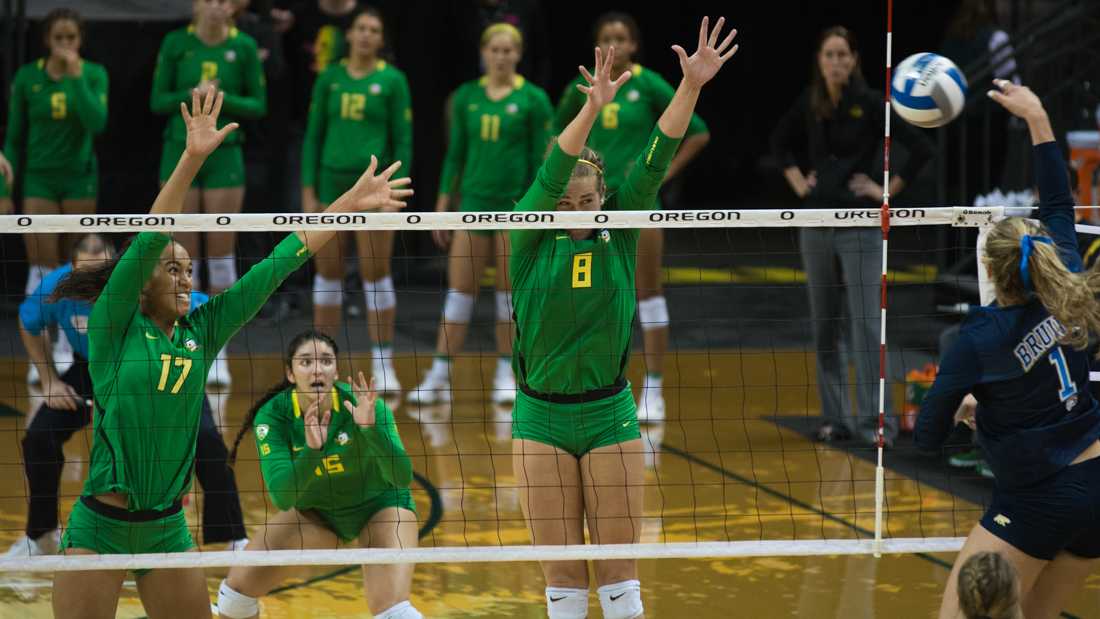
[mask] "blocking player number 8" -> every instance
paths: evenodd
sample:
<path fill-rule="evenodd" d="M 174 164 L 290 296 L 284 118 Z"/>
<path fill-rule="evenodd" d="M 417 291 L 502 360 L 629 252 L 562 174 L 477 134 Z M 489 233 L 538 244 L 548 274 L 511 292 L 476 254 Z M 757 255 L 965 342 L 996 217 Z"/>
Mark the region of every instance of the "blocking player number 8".
<path fill-rule="evenodd" d="M 1055 366 L 1061 386 L 1059 394 L 1060 400 L 1064 402 L 1077 394 L 1077 388 L 1069 373 L 1067 363 L 1061 347 L 1058 346 L 1052 349 L 1049 358 L 1049 362 Z"/>
<path fill-rule="evenodd" d="M 591 288 L 592 255 L 591 251 L 574 255 L 573 259 L 572 280 L 572 288 Z"/>

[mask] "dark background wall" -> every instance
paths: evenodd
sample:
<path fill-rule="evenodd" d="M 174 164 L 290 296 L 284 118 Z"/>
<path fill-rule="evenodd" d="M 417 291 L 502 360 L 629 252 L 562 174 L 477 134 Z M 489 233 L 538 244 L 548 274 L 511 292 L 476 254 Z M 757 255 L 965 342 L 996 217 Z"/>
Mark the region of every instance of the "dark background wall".
<path fill-rule="evenodd" d="M 705 93 L 698 108 L 713 132 L 711 144 L 685 174 L 678 206 L 766 206 L 769 199 L 786 199 L 777 175 L 762 173 L 761 160 L 767 153 L 767 138 L 774 122 L 805 86 L 817 32 L 837 22 L 854 30 L 860 41 L 865 73 L 872 86 L 882 88 L 885 38 L 885 2 L 847 1 L 746 3 L 736 2 L 680 2 L 675 4 L 607 2 L 544 1 L 541 7 L 549 36 L 549 80 L 541 84 L 556 100 L 580 63 L 591 63 L 591 26 L 597 16 L 608 9 L 627 10 L 637 17 L 643 32 L 642 62 L 676 84 L 679 68 L 669 46 L 676 41 L 692 49 L 700 16 L 724 14 L 739 31 L 740 52 Z M 181 23 L 150 21 L 97 21 L 89 24 L 84 52 L 87 57 L 107 65 L 111 78 L 109 125 L 98 143 L 102 173 L 100 211 L 133 212 L 145 210 L 155 194 L 161 130 L 166 119 L 149 113 L 148 99 L 156 51 L 164 34 Z M 396 62 L 409 76 L 414 101 L 416 162 L 413 171 L 419 194 L 411 208 L 431 209 L 444 145 L 443 114 L 445 95 L 459 84 L 477 75 L 477 49 L 466 42 L 472 2 L 423 0 L 383 1 L 378 3 L 385 12 Z M 894 58 L 899 60 L 912 52 L 936 49 L 956 2 L 897 2 L 894 18 Z M 297 205 L 293 194 L 250 200 L 249 210 L 279 210 Z M 39 30 L 33 22 L 26 36 L 27 59 L 42 55 Z M 270 106 L 281 105 L 280 94 L 272 93 Z"/>

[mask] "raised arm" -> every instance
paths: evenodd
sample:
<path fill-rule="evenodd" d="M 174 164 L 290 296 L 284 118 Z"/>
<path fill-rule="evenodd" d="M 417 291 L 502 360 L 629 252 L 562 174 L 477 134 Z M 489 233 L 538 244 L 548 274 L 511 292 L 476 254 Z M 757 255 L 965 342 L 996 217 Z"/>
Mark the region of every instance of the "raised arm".
<path fill-rule="evenodd" d="M 703 17 L 699 34 L 699 48 L 689 57 L 681 46 L 674 44 L 673 49 L 680 59 L 683 77 L 676 91 L 658 121 L 657 126 L 639 159 L 620 189 L 617 202 L 619 208 L 627 210 L 644 210 L 653 208 L 656 195 L 680 143 L 693 119 L 695 106 L 703 86 L 715 76 L 725 62 L 736 53 L 738 46 L 731 44 L 738 31 L 733 30 L 716 46 L 725 19 L 720 17 L 713 31 L 708 30 L 709 18 Z"/>
<path fill-rule="evenodd" d="M 238 128 L 238 123 L 229 123 L 220 130 L 216 128 L 223 101 L 223 94 L 220 92 L 215 95 L 210 90 L 205 91 L 201 103 L 199 91 L 193 89 L 191 111 L 182 102 L 179 107 L 184 120 L 187 132 L 185 149 L 173 172 L 158 194 L 150 211 L 151 214 L 166 214 L 181 213 L 185 196 L 204 161 L 222 142 L 230 133 Z"/>
<path fill-rule="evenodd" d="M 730 31 L 720 45 L 716 46 L 724 21 L 724 17 L 720 17 L 713 30 L 708 32 L 709 18 L 705 16 L 701 23 L 698 42 L 698 49 L 690 58 L 681 46 L 675 44 L 672 48 L 679 58 L 683 77 L 672 100 L 658 121 L 658 127 L 667 137 L 679 139 L 684 136 L 690 123 L 702 87 L 714 77 L 725 62 L 737 52 L 739 45 L 731 45 L 737 33 L 735 29 Z"/>
<path fill-rule="evenodd" d="M 1066 165 L 1054 135 L 1049 119 L 1040 99 L 1027 87 L 999 79 L 994 81 L 995 90 L 989 90 L 989 96 L 1011 113 L 1027 123 L 1032 140 L 1035 177 L 1040 196 L 1039 219 L 1050 232 L 1059 248 L 1062 259 L 1072 271 L 1080 271 L 1084 268 L 1079 253 L 1075 227 L 1074 202 L 1070 187 Z"/>

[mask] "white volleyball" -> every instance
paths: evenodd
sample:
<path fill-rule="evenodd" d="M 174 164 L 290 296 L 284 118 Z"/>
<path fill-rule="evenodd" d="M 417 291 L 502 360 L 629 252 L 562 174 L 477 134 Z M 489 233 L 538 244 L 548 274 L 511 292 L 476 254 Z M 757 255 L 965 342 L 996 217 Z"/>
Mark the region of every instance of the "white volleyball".
<path fill-rule="evenodd" d="M 901 118 L 914 125 L 927 128 L 937 127 L 947 124 L 961 113 L 965 105 L 967 90 L 966 78 L 951 60 L 938 54 L 925 52 L 909 56 L 898 65 L 891 84 L 892 108 Z"/>

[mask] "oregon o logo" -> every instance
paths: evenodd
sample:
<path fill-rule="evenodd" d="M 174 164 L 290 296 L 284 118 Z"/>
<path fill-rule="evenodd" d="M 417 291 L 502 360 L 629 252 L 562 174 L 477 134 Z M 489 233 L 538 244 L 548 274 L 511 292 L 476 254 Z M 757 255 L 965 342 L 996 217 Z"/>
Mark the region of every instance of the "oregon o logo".
<path fill-rule="evenodd" d="M 595 216 L 595 222 L 601 224 L 605 223 L 609 220 L 608 215 L 604 214 L 605 213 L 600 213 Z"/>

